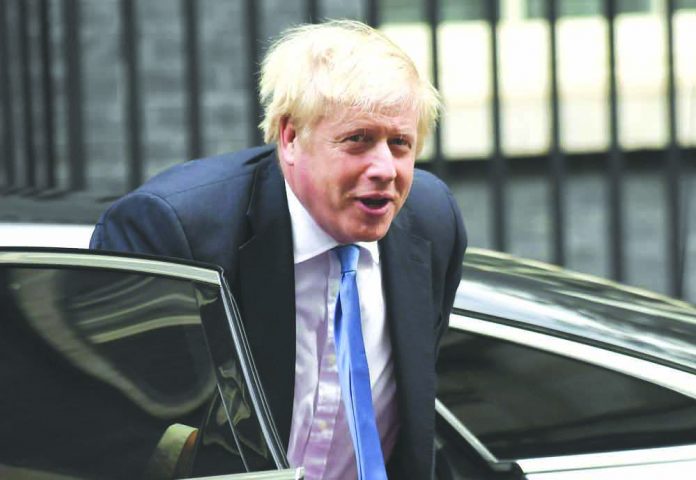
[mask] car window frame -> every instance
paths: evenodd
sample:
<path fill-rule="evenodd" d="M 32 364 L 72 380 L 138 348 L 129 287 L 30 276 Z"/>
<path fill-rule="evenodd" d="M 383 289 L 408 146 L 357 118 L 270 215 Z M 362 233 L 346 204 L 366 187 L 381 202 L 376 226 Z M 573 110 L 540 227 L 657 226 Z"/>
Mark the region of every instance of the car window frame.
<path fill-rule="evenodd" d="M 542 457 L 516 460 L 516 462 L 527 475 L 535 475 L 580 470 L 593 470 L 605 468 L 612 468 L 619 469 L 623 467 L 630 467 L 640 465 L 667 464 L 684 462 L 691 464 L 696 463 L 696 445 L 682 445 L 677 446 L 630 450 L 551 457 Z"/>
<path fill-rule="evenodd" d="M 304 477 L 304 470 L 301 466 L 297 468 L 291 468 L 274 471 L 253 472 L 237 474 L 232 474 L 209 477 L 195 477 L 184 479 L 182 480 L 302 480 Z"/>
<path fill-rule="evenodd" d="M 185 477 L 180 480 L 300 480 L 304 479 L 304 471 L 303 467 L 292 468 L 279 470 L 228 474 L 219 475 L 204 477 Z M 5 478 L 31 478 L 35 480 L 78 480 L 73 476 L 66 476 L 54 473 L 46 473 L 36 470 L 17 468 L 0 464 L 0 477 Z"/>
<path fill-rule="evenodd" d="M 482 335 L 580 361 L 646 381 L 689 397 L 696 400 L 696 375 L 687 370 L 649 360 L 638 355 L 631 355 L 630 351 L 620 351 L 608 348 L 603 348 L 595 342 L 584 342 L 576 338 L 566 338 L 562 335 L 553 335 L 549 332 L 532 330 L 523 324 L 514 324 L 510 322 L 497 322 L 492 319 L 459 313 L 451 313 L 449 328 L 468 333 Z"/>

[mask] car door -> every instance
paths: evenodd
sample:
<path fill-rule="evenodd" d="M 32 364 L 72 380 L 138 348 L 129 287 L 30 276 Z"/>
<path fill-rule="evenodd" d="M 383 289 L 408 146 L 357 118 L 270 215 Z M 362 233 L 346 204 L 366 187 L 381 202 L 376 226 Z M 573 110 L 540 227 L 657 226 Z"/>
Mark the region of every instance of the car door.
<path fill-rule="evenodd" d="M 0 478 L 190 478 L 210 476 L 245 479 L 302 479 L 301 469 L 290 469 L 270 416 L 251 358 L 238 312 L 219 268 L 129 255 L 73 250 L 0 248 Z"/>
<path fill-rule="evenodd" d="M 451 326 L 442 343 L 438 365 L 438 422 L 437 433 L 438 471 L 440 479 L 487 478 L 526 478 L 533 480 L 613 479 L 618 478 L 645 479 L 652 478 L 691 479 L 696 468 L 696 374 L 656 361 L 602 348 L 600 344 L 583 343 L 520 327 L 511 322 L 453 314 Z"/>

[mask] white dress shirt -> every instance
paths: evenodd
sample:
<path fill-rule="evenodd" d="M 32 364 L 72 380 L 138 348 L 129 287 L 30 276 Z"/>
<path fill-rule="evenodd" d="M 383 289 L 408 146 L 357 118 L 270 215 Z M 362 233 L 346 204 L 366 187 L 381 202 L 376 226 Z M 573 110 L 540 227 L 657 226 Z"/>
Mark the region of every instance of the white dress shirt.
<path fill-rule="evenodd" d="M 355 479 L 357 475 L 353 446 L 341 398 L 336 362 L 333 326 L 334 313 L 340 282 L 340 263 L 331 249 L 339 244 L 318 225 L 285 183 L 293 234 L 295 279 L 296 341 L 295 387 L 288 455 L 291 466 L 305 466 L 305 479 Z M 389 458 L 397 438 L 398 428 L 396 394 L 390 341 L 386 319 L 377 242 L 359 242 L 360 252 L 357 274 L 363 336 L 368 363 L 374 408 L 385 461 Z"/>

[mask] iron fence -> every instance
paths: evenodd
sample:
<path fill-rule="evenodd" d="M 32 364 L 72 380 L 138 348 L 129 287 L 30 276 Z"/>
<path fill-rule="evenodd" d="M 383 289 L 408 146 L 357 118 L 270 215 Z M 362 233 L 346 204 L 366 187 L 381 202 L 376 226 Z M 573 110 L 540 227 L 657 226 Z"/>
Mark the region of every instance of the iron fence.
<path fill-rule="evenodd" d="M 79 36 L 84 21 L 82 11 L 85 0 L 0 0 L 0 82 L 3 195 L 52 196 L 89 188 L 86 172 L 90 160 L 85 149 L 83 62 L 86 46 Z M 479 1 L 477 7 L 488 26 L 489 69 L 492 147 L 487 158 L 470 160 L 448 158 L 444 152 L 441 126 L 434 133 L 431 159 L 422 165 L 447 179 L 457 174 L 456 164 L 464 162 L 487 165 L 491 208 L 492 247 L 505 251 L 509 246 L 509 210 L 506 196 L 510 163 L 515 158 L 504 151 L 503 140 L 499 52 L 500 1 Z M 685 217 L 680 179 L 688 155 L 694 151 L 679 144 L 675 67 L 674 16 L 680 5 L 676 0 L 664 0 L 666 60 L 667 145 L 654 153 L 662 157 L 667 203 L 666 243 L 669 268 L 669 293 L 679 297 L 684 295 Z M 558 26 L 563 2 L 556 0 L 534 2 L 534 8 L 543 15 L 548 26 L 548 47 L 550 132 L 548 154 L 542 157 L 548 175 L 552 257 L 554 264 L 565 265 L 567 255 L 567 210 L 565 202 L 569 158 L 574 156 L 563 149 L 559 73 Z M 607 240 L 612 277 L 623 281 L 626 276 L 623 183 L 626 168 L 625 151 L 621 144 L 617 70 L 616 25 L 617 13 L 623 2 L 608 0 L 601 2 L 607 30 L 609 141 L 607 150 L 598 154 L 606 159 L 606 179 L 608 195 Z M 119 97 L 125 114 L 126 159 L 125 186 L 133 189 L 145 179 L 146 152 L 144 148 L 142 71 L 148 66 L 142 64 L 137 0 L 117 0 L 121 58 L 123 66 L 123 94 Z M 205 127 L 200 58 L 201 42 L 200 1 L 180 0 L 185 107 L 186 159 L 206 155 L 204 144 Z M 247 119 L 249 144 L 262 141 L 258 127 L 261 111 L 255 89 L 257 70 L 263 47 L 259 1 L 239 0 L 244 16 L 248 97 L 251 101 Z M 432 80 L 437 87 L 440 82 L 440 38 L 438 34 L 443 6 L 440 0 L 406 2 L 420 9 L 422 22 L 429 26 L 429 53 Z M 62 101 L 64 110 L 66 146 L 65 175 L 59 179 L 56 146 L 56 107 Z M 362 6 L 363 20 L 379 27 L 386 1 L 368 0 Z M 302 19 L 315 22 L 324 16 L 327 2 L 304 0 Z M 52 76 L 57 63 L 64 69 L 64 94 L 57 97 Z M 62 30 L 61 44 L 56 47 L 51 40 L 58 21 Z"/>

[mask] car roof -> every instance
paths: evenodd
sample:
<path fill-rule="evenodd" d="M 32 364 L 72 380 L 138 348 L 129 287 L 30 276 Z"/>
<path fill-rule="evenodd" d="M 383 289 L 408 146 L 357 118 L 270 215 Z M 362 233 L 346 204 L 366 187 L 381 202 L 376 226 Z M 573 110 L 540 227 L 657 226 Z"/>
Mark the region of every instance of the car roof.
<path fill-rule="evenodd" d="M 627 286 L 589 275 L 576 273 L 540 262 L 519 259 L 509 255 L 480 249 L 469 249 L 465 257 L 462 279 L 455 300 L 455 311 L 480 316 L 496 317 L 496 321 L 511 323 L 535 330 L 554 331 L 556 335 L 583 339 L 589 343 L 599 343 L 641 356 L 645 356 L 696 372 L 696 305 L 637 288 Z"/>
<path fill-rule="evenodd" d="M 69 224 L 31 223 L 20 223 L 0 222 L 0 246 L 78 248 L 88 248 L 94 225 Z"/>

